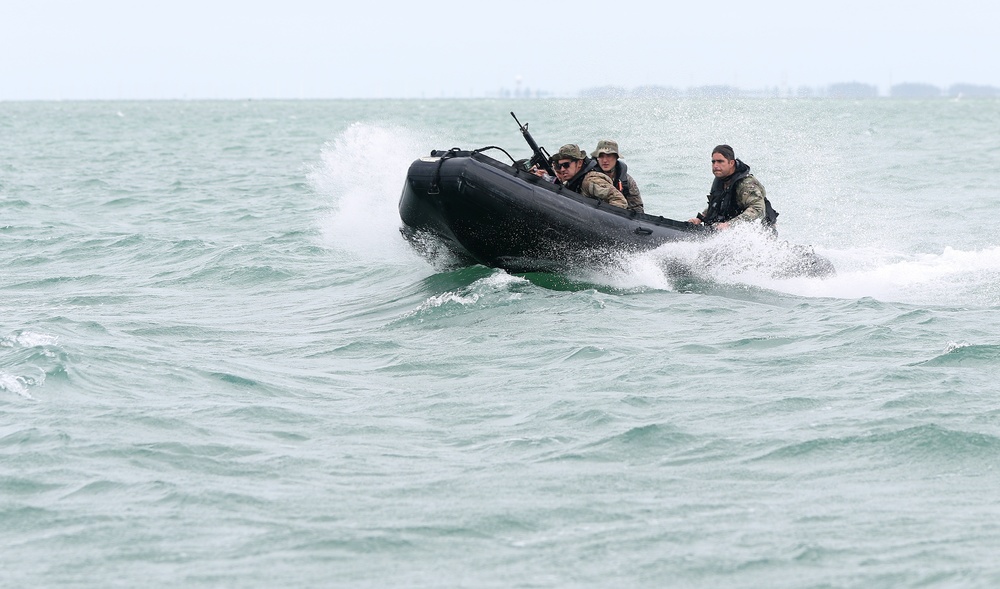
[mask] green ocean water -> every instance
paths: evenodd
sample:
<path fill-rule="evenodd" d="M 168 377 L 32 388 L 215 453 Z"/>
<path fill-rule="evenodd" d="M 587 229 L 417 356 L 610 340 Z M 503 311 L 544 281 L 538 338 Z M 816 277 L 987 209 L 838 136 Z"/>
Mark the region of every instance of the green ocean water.
<path fill-rule="evenodd" d="M 14 587 L 996 587 L 1000 579 L 1000 228 L 997 223 L 1000 101 L 839 100 L 123 102 L 0 102 L 0 585 Z M 482 267 L 447 269 L 428 264 L 401 239 L 396 208 L 408 164 L 433 149 L 502 146 L 518 158 L 528 155 L 511 110 L 551 152 L 570 141 L 592 149 L 601 138 L 616 138 L 650 212 L 684 220 L 700 209 L 711 180 L 708 151 L 729 142 L 768 189 L 784 241 L 811 245 L 838 267 L 833 279 L 777 279 L 765 270 L 782 246 L 739 231 L 717 238 L 731 262 L 678 279 L 663 273 L 663 258 L 697 259 L 701 245 L 683 244 L 620 260 L 614 269 L 519 275 Z"/>

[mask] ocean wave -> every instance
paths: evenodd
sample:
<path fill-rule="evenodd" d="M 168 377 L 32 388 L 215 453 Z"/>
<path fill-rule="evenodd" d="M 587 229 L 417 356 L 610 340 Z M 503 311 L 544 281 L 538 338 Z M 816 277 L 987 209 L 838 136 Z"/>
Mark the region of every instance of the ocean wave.
<path fill-rule="evenodd" d="M 512 275 L 500 270 L 487 270 L 485 277 L 480 270 L 463 270 L 459 276 L 474 279 L 470 284 L 432 295 L 424 300 L 416 309 L 408 312 L 397 321 L 423 320 L 431 320 L 450 316 L 467 308 L 492 308 L 509 304 L 520 299 L 522 294 L 518 289 L 531 283 L 524 278 Z M 437 279 L 427 284 L 447 284 Z"/>
<path fill-rule="evenodd" d="M 1000 345 L 994 344 L 988 345 L 951 342 L 942 354 L 928 360 L 912 364 L 912 366 L 941 367 L 984 368 L 997 366 L 1000 361 Z"/>
<path fill-rule="evenodd" d="M 634 426 L 622 431 L 604 436 L 596 440 L 572 440 L 561 437 L 558 445 L 543 446 L 538 460 L 544 462 L 573 461 L 614 462 L 657 464 L 681 464 L 706 458 L 701 451 L 698 438 L 673 426 L 655 423 Z M 559 417 L 560 422 L 572 422 L 579 431 L 593 432 L 595 428 L 609 428 L 618 422 L 619 418 L 602 411 L 587 410 L 568 413 Z"/>
<path fill-rule="evenodd" d="M 977 463 L 982 460 L 992 460 L 1000 449 L 1000 437 L 975 431 L 964 431 L 931 424 L 927 424 L 892 431 L 859 435 L 852 435 L 839 438 L 818 438 L 787 444 L 749 460 L 753 462 L 775 462 L 807 460 L 829 465 L 839 461 L 846 467 L 849 462 L 856 462 L 850 468 L 870 468 L 872 464 L 888 462 L 897 467 L 916 461 L 927 461 L 939 464 L 956 466 L 963 463 Z"/>
<path fill-rule="evenodd" d="M 52 335 L 39 333 L 27 330 L 23 330 L 6 336 L 0 340 L 0 347 L 13 347 L 17 346 L 30 348 L 35 347 L 54 346 L 58 341 L 58 337 Z"/>
<path fill-rule="evenodd" d="M 20 330 L 9 334 L 0 339 L 0 360 L 6 368 L 0 372 L 0 389 L 14 393 L 25 399 L 34 399 L 29 389 L 43 385 L 47 375 L 62 371 L 65 364 L 64 354 L 57 346 L 59 338 L 53 335 L 30 330 Z"/>
<path fill-rule="evenodd" d="M 28 391 L 28 381 L 25 377 L 12 375 L 0 370 L 0 390 L 6 390 L 14 393 L 28 399 L 33 398 Z"/>

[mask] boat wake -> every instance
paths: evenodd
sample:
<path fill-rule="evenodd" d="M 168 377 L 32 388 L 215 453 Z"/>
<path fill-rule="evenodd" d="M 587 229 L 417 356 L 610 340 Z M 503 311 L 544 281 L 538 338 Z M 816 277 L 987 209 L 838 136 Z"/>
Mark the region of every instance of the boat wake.
<path fill-rule="evenodd" d="M 937 305 L 1000 306 L 1000 247 L 991 247 L 980 250 L 965 251 L 946 246 L 941 253 L 908 253 L 862 248 L 825 252 L 838 267 L 838 276 L 824 283 L 804 281 L 790 281 L 787 286 L 791 294 L 849 299 L 870 298 L 882 301 Z"/>
<path fill-rule="evenodd" d="M 1000 246 L 974 251 L 964 251 L 948 247 L 938 254 L 916 254 L 863 247 L 836 249 L 816 248 L 816 253 L 830 260 L 838 272 L 830 277 L 812 277 L 796 272 L 797 248 L 803 247 L 772 239 L 754 232 L 735 229 L 703 242 L 681 242 L 664 245 L 655 250 L 623 258 L 621 263 L 586 273 L 586 280 L 593 282 L 603 280 L 611 287 L 627 290 L 656 289 L 674 290 L 683 289 L 693 281 L 709 284 L 758 288 L 809 298 L 832 298 L 852 300 L 867 298 L 888 302 L 940 305 L 1000 306 Z"/>

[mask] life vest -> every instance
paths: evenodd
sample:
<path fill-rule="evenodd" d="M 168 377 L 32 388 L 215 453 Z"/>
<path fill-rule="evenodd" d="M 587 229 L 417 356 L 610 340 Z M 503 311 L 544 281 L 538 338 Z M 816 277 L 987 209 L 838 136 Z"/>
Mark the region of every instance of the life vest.
<path fill-rule="evenodd" d="M 752 176 L 748 165 L 737 159 L 736 172 L 730 177 L 723 179 L 715 178 L 709 195 L 708 214 L 701 219 L 705 224 L 710 225 L 717 223 L 727 222 L 741 214 L 743 210 L 738 208 L 737 199 L 737 190 L 740 184 L 747 178 Z M 765 226 L 774 227 L 778 213 L 774 209 L 765 195 L 764 199 L 765 209 L 764 216 L 762 220 Z M 728 188 L 724 187 L 726 180 L 730 180 Z"/>
<path fill-rule="evenodd" d="M 627 173 L 627 166 L 623 161 L 619 160 L 616 163 L 612 180 L 614 187 L 620 191 L 627 200 L 630 195 L 628 178 Z"/>
<path fill-rule="evenodd" d="M 565 184 L 566 188 L 575 192 L 580 193 L 584 177 L 590 172 L 598 168 L 598 165 L 596 161 L 590 158 L 585 158 L 583 166 L 579 172 Z"/>

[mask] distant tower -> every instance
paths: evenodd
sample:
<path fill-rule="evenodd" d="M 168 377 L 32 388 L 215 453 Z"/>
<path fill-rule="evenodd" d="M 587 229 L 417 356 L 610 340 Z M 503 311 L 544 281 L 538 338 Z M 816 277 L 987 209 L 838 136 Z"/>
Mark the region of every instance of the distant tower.
<path fill-rule="evenodd" d="M 520 74 L 515 77 L 515 97 L 521 97 L 521 86 L 523 78 Z"/>

